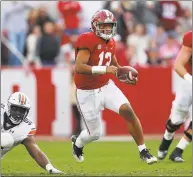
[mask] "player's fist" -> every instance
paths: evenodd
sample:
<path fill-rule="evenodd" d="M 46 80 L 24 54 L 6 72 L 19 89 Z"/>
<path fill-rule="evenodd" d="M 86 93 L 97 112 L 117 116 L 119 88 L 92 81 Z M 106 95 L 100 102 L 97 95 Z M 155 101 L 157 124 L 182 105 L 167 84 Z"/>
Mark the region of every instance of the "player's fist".
<path fill-rule="evenodd" d="M 118 68 L 114 66 L 108 66 L 106 72 L 106 73 L 111 74 L 112 74 L 116 75 Z"/>

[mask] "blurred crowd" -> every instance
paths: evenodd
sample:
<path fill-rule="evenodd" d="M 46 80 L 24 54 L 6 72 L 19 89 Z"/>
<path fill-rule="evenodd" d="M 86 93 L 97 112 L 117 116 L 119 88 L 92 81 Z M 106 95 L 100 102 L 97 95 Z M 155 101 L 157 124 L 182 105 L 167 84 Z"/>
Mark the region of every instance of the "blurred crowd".
<path fill-rule="evenodd" d="M 79 1 L 58 1 L 55 8 L 58 14 L 57 19 L 53 19 L 47 11 L 46 6 L 35 7 L 24 1 L 13 1 L 9 6 L 3 9 L 2 24 L 2 35 L 12 44 L 8 47 L 3 41 L 1 47 L 2 51 L 1 60 L 2 65 L 9 66 L 21 66 L 25 64 L 37 67 L 48 66 L 62 66 L 74 64 L 74 44 L 79 34 L 90 30 L 88 25 L 83 26 L 81 14 L 85 13 L 85 9 L 83 9 Z M 182 7 L 179 1 L 104 1 L 101 6 L 101 8 L 107 9 L 113 12 L 117 19 L 118 23 L 117 34 L 114 38 L 116 41 L 116 49 L 118 61 L 121 65 L 142 66 L 148 66 L 157 65 L 166 67 L 172 64 L 179 50 L 183 34 L 187 31 L 192 29 L 192 11 L 191 7 Z M 14 49 L 24 55 L 25 61 L 22 60 L 16 53 L 12 52 Z"/>

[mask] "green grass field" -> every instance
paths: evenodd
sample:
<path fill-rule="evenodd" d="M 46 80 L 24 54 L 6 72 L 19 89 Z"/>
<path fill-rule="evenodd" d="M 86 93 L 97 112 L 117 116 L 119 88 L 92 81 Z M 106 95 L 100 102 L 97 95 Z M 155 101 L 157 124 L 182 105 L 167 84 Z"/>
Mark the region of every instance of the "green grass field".
<path fill-rule="evenodd" d="M 79 163 L 75 161 L 71 154 L 71 142 L 56 142 L 38 141 L 38 144 L 43 151 L 47 154 L 53 165 L 59 169 L 64 171 L 69 176 L 126 176 L 192 176 L 192 145 L 189 146 L 184 153 L 184 158 L 186 161 L 182 164 L 172 162 L 168 160 L 168 156 L 164 161 L 158 161 L 158 163 L 152 165 L 148 165 L 140 160 L 139 157 L 138 150 L 134 142 L 102 142 L 92 143 L 88 145 L 84 148 L 85 158 L 85 163 Z M 29 175 L 31 176 L 36 175 L 43 176 L 47 175 L 47 172 L 40 168 L 35 162 L 27 153 L 22 145 L 20 145 L 14 149 L 3 158 L 2 163 L 2 174 L 6 176 L 9 175 L 16 176 Z M 157 155 L 157 149 L 160 141 L 154 140 L 146 141 L 146 145 L 154 155 Z M 170 153 L 174 147 L 178 141 L 174 141 L 170 149 Z"/>

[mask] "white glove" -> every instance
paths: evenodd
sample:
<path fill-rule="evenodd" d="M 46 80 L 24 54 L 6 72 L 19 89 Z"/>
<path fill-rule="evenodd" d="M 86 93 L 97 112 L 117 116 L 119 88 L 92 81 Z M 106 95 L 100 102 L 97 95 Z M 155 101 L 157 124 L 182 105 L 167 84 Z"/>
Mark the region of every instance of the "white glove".
<path fill-rule="evenodd" d="M 51 174 L 63 174 L 65 173 L 55 168 L 50 164 L 47 164 L 46 166 L 46 170 Z"/>

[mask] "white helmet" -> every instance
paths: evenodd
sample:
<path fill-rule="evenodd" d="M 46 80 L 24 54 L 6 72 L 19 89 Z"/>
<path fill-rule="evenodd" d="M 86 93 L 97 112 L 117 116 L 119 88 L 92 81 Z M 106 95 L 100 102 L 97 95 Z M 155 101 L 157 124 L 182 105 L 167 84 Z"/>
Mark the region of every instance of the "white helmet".
<path fill-rule="evenodd" d="M 29 112 L 31 105 L 30 107 L 30 102 L 28 97 L 23 93 L 19 92 L 16 92 L 12 94 L 8 99 L 8 104 L 7 102 L 8 108 L 7 113 L 10 120 L 13 124 L 20 124 L 23 120 L 24 119 L 26 118 Z"/>

